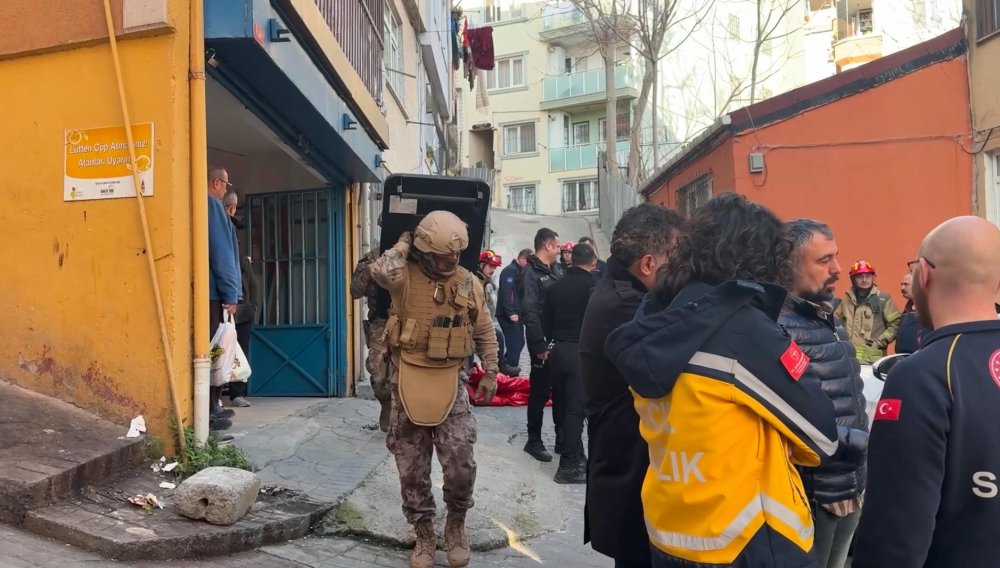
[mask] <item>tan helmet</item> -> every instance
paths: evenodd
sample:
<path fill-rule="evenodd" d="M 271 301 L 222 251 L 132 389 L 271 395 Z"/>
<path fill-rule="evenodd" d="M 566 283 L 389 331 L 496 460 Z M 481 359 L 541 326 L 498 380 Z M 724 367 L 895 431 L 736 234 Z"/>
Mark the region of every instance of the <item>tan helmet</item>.
<path fill-rule="evenodd" d="M 469 243 L 467 224 L 451 212 L 440 210 L 431 212 L 423 218 L 415 230 L 413 243 L 418 250 L 425 253 L 444 254 L 459 253 L 467 248 Z"/>

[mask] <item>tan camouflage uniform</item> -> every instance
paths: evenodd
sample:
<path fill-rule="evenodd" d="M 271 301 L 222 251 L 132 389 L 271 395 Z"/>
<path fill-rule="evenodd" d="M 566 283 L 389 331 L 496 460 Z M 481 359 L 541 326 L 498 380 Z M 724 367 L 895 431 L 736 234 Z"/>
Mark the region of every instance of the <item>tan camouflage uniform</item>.
<path fill-rule="evenodd" d="M 444 479 L 443 493 L 449 511 L 462 515 L 474 505 L 473 492 L 476 474 L 473 446 L 476 440 L 476 421 L 472 412 L 465 384 L 467 376 L 463 370 L 456 378 L 458 390 L 455 402 L 447 418 L 438 426 L 428 427 L 415 425 L 409 419 L 398 396 L 392 396 L 392 412 L 386 446 L 394 456 L 399 470 L 403 512 L 410 524 L 433 520 L 436 508 L 431 489 L 431 455 L 436 448 Z M 477 353 L 487 372 L 495 376 L 498 371 L 498 358 L 496 337 L 481 286 L 471 284 L 476 281 L 471 276 L 470 283 L 476 308 L 470 311 L 469 316 L 474 323 L 473 334 Z M 381 286 L 392 292 L 401 292 L 407 285 L 408 273 L 406 268 L 410 245 L 401 241 L 371 264 L 371 277 Z M 399 364 L 399 353 L 390 347 L 389 370 L 388 376 L 395 395 Z"/>
<path fill-rule="evenodd" d="M 352 298 L 356 300 L 366 296 L 368 307 L 368 314 L 363 326 L 368 351 L 365 364 L 371 378 L 372 387 L 376 398 L 383 403 L 389 402 L 391 397 L 391 386 L 388 379 L 388 352 L 383 340 L 386 319 L 376 314 L 376 308 L 377 284 L 372 280 L 369 268 L 378 256 L 377 248 L 363 256 L 358 263 L 352 275 L 350 290 Z"/>

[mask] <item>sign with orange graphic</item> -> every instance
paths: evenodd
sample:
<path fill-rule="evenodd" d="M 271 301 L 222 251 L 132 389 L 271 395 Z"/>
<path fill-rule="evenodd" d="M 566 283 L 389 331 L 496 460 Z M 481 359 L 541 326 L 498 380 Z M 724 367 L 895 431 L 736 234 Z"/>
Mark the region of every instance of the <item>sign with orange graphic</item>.
<path fill-rule="evenodd" d="M 131 197 L 136 196 L 125 126 L 115 126 L 80 130 L 66 130 L 64 141 L 65 152 L 64 173 L 64 201 L 73 201 Z M 153 196 L 153 123 L 133 124 L 132 131 L 135 147 L 136 167 L 143 196 Z"/>

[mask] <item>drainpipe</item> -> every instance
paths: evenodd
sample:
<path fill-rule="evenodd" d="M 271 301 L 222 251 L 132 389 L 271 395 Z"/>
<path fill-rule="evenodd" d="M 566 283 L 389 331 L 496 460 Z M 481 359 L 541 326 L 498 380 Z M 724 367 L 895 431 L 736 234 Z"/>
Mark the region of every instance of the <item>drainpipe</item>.
<path fill-rule="evenodd" d="M 209 428 L 209 398 L 210 350 L 208 301 L 208 262 L 207 159 L 204 40 L 204 0 L 191 0 L 190 5 L 190 62 L 189 78 L 191 157 L 191 197 L 192 243 L 194 354 L 193 364 L 194 388 L 194 428 L 196 439 L 203 443 L 207 440 Z"/>
<path fill-rule="evenodd" d="M 112 14 L 110 0 L 104 0 L 103 5 L 115 73 L 116 82 L 127 140 L 136 201 L 141 222 L 144 241 L 147 266 L 150 275 L 163 351 L 168 390 L 175 419 L 179 425 L 182 423 L 173 366 L 173 358 L 155 263 L 156 256 L 154 252 L 141 187 L 133 137 L 131 120 L 128 107 L 121 65 Z M 182 461 L 187 462 L 185 450 L 186 442 L 183 428 L 178 428 L 178 444 Z"/>

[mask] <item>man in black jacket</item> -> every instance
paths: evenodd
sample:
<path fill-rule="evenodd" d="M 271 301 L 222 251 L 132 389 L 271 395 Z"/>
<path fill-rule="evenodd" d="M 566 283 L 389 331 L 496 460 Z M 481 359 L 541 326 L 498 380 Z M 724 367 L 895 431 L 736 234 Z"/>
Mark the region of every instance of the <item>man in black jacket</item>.
<path fill-rule="evenodd" d="M 518 294 L 531 363 L 529 399 L 527 409 L 527 420 L 528 440 L 523 450 L 539 461 L 550 462 L 553 456 L 546 450 L 541 438 L 541 431 L 545 406 L 552 392 L 552 381 L 548 367 L 549 347 L 542 326 L 542 310 L 547 290 L 557 279 L 552 268 L 559 258 L 558 234 L 547 228 L 537 230 L 534 240 L 535 254 L 531 255 L 520 276 Z M 553 398 L 553 419 L 557 434 L 557 447 L 560 441 L 559 428 L 561 424 L 560 401 Z"/>
<path fill-rule="evenodd" d="M 908 263 L 913 273 L 913 292 L 920 323 L 934 330 L 923 341 L 920 350 L 892 368 L 875 411 L 869 457 L 869 481 L 852 564 L 853 568 L 992 568 L 998 565 L 1000 550 L 997 528 L 1000 517 L 1000 424 L 996 417 L 1000 402 L 1000 325 L 993 305 L 1000 276 L 1000 230 L 984 218 L 958 217 L 945 222 L 926 237 L 915 260 Z"/>
<path fill-rule="evenodd" d="M 614 229 L 607 269 L 596 285 L 587 308 L 580 337 L 580 360 L 584 391 L 584 405 L 588 426 L 588 474 L 585 513 L 585 542 L 590 542 L 593 549 L 614 559 L 617 568 L 648 568 L 651 563 L 640 493 L 649 462 L 648 448 L 638 432 L 639 421 L 627 383 L 603 351 L 606 338 L 617 327 L 632 320 L 644 296 L 654 284 L 658 268 L 666 263 L 683 218 L 674 211 L 648 202 L 627 210 Z"/>
<path fill-rule="evenodd" d="M 498 302 L 496 316 L 505 338 L 505 353 L 504 358 L 510 367 L 519 367 L 520 359 L 525 343 L 524 327 L 520 317 L 520 309 L 517 294 L 517 285 L 522 268 L 527 264 L 527 260 L 532 251 L 528 249 L 522 249 L 517 258 L 501 271 L 499 283 Z"/>
<path fill-rule="evenodd" d="M 789 294 L 778 321 L 809 358 L 808 368 L 820 379 L 823 391 L 833 402 L 838 425 L 866 431 L 868 422 L 859 363 L 850 340 L 838 336 L 830 304 L 841 273 L 836 242 L 830 226 L 811 219 L 799 219 L 785 223 L 785 231 L 793 242 L 792 265 L 792 282 L 788 285 Z M 815 526 L 814 548 L 820 568 L 844 568 L 852 538 L 860 517 L 866 470 L 865 465 L 843 461 L 831 461 L 819 467 L 801 469 L 801 476 L 806 493 L 813 505 L 812 510 Z"/>
<path fill-rule="evenodd" d="M 593 272 L 598 280 L 607 272 L 607 263 L 598 257 L 596 266 Z M 588 236 L 582 236 L 578 241 L 578 243 L 584 243 L 590 245 L 594 250 L 595 254 L 598 253 L 594 239 Z"/>
<path fill-rule="evenodd" d="M 572 251 L 571 265 L 564 276 L 547 290 L 543 308 L 543 330 L 552 348 L 549 363 L 555 397 L 561 401 L 562 417 L 562 443 L 559 467 L 554 477 L 554 481 L 561 484 L 586 483 L 586 458 L 583 447 L 582 436 L 584 419 L 582 379 L 580 375 L 579 340 L 585 311 L 596 281 L 592 272 L 596 266 L 596 255 L 592 247 L 586 244 L 577 244 Z"/>

